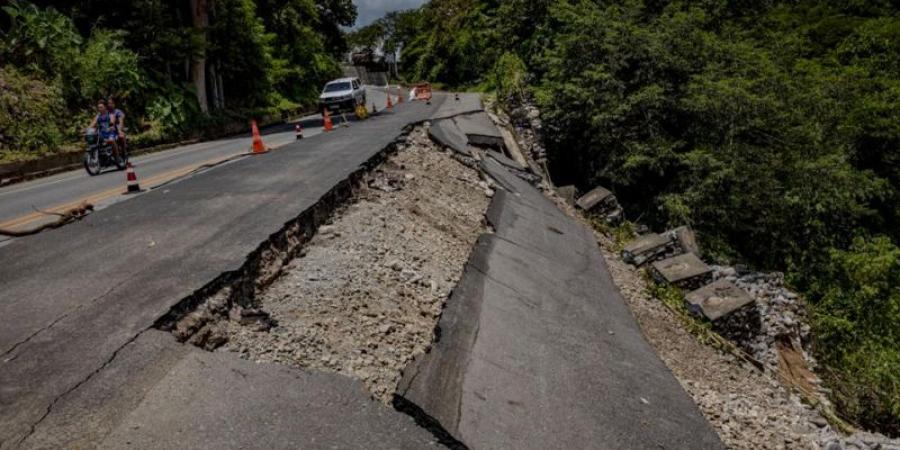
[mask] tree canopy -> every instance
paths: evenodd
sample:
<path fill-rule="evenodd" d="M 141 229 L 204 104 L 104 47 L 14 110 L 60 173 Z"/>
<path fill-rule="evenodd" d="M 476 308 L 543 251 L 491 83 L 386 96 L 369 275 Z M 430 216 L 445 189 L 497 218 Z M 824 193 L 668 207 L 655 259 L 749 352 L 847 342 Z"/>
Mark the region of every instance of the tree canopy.
<path fill-rule="evenodd" d="M 10 0 L 0 15 L 0 56 L 5 66 L 2 82 L 28 92 L 62 92 L 63 108 L 40 108 L 43 119 L 60 127 L 43 137 L 27 128 L 41 129 L 46 124 L 29 120 L 34 114 L 27 99 L 4 94 L 3 124 L 16 122 L 15 127 L 1 126 L 3 159 L 54 151 L 64 140 L 72 138 L 99 97 L 115 96 L 141 129 L 136 139 L 165 140 L 242 116 L 312 105 L 323 82 L 340 74 L 339 60 L 347 49 L 342 28 L 354 24 L 357 10 L 350 0 L 140 0 L 110 3 L 93 0 Z"/>

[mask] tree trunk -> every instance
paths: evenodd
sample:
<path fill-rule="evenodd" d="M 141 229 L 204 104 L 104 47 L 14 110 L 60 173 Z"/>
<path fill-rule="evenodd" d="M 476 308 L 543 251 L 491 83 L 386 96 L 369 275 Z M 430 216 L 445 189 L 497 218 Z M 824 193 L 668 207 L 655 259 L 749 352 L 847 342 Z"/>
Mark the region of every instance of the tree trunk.
<path fill-rule="evenodd" d="M 218 95 L 220 102 L 220 106 L 223 110 L 226 105 L 225 101 L 224 88 L 223 78 L 221 73 L 217 73 L 217 81 Z"/>
<path fill-rule="evenodd" d="M 221 102 L 219 96 L 218 75 L 217 77 L 216 62 L 209 64 L 209 75 L 211 84 L 210 88 L 210 92 L 212 96 L 212 107 L 217 110 L 221 108 Z"/>
<path fill-rule="evenodd" d="M 206 29 L 209 24 L 209 12 L 211 0 L 190 0 L 190 3 L 193 27 L 199 31 L 201 38 L 201 47 L 195 55 L 193 55 L 191 63 L 191 78 L 196 92 L 198 103 L 202 112 L 207 113 L 208 109 L 206 78 Z"/>

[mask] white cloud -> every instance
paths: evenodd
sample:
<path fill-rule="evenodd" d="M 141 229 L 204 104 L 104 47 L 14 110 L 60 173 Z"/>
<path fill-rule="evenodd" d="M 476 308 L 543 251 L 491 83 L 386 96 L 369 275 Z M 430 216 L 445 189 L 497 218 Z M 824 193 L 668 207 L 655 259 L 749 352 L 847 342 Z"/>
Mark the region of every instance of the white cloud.
<path fill-rule="evenodd" d="M 425 0 L 352 0 L 357 7 L 359 14 L 354 28 L 358 28 L 369 24 L 382 16 L 388 12 L 415 8 L 425 3 Z"/>

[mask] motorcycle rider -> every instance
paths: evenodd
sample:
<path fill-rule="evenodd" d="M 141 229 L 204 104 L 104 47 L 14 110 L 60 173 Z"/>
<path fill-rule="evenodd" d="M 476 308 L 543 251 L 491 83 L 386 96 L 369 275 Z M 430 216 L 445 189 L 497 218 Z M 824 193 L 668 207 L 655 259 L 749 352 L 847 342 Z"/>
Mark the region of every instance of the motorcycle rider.
<path fill-rule="evenodd" d="M 117 132 L 119 148 L 125 151 L 126 140 L 125 131 L 125 116 L 124 112 L 116 107 L 116 102 L 113 96 L 107 99 L 107 108 L 113 116 L 115 120 L 115 128 Z"/>
<path fill-rule="evenodd" d="M 102 99 L 97 102 L 97 114 L 89 126 L 89 128 L 96 128 L 101 138 L 112 146 L 114 156 L 118 156 L 118 149 L 117 140 L 118 134 L 116 130 L 116 117 L 109 111 L 105 100 Z"/>

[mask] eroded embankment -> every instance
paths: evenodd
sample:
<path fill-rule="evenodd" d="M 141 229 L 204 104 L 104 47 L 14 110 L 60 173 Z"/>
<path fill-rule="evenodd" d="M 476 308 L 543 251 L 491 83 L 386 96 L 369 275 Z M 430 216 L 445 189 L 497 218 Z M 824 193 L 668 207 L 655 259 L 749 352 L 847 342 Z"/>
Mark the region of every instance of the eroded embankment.
<path fill-rule="evenodd" d="M 160 328 L 170 330 L 180 339 L 205 348 L 236 351 L 249 360 L 332 371 L 363 380 L 374 396 L 389 404 L 402 370 L 410 359 L 429 348 L 445 300 L 456 283 L 477 236 L 484 231 L 483 216 L 490 194 L 476 171 L 460 163 L 429 141 L 425 127 L 418 127 L 361 172 L 271 239 L 240 274 L 225 275 L 217 287 L 186 301 L 158 324 Z"/>

